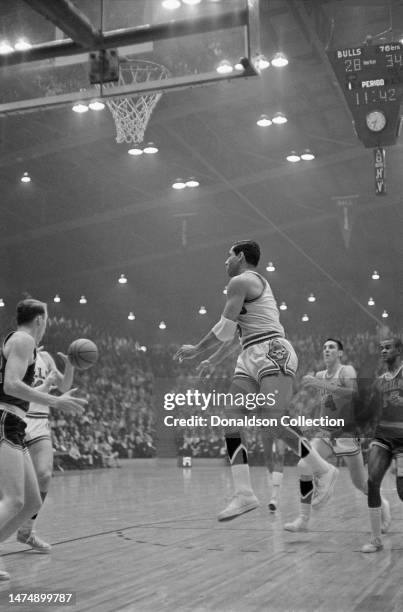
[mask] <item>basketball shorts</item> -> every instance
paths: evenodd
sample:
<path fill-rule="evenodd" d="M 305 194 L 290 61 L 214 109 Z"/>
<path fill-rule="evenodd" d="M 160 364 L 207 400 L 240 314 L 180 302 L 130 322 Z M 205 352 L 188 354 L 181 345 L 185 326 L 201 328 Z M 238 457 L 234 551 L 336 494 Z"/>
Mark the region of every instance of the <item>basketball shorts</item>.
<path fill-rule="evenodd" d="M 35 442 L 39 440 L 46 439 L 51 440 L 51 436 L 49 422 L 47 417 L 31 417 L 27 414 L 27 426 L 25 432 L 25 442 L 28 447 Z"/>
<path fill-rule="evenodd" d="M 5 410 L 0 410 L 0 443 L 5 442 L 14 448 L 23 451 L 27 449 L 24 441 L 26 424 L 21 418 Z"/>
<path fill-rule="evenodd" d="M 234 379 L 246 378 L 252 379 L 260 385 L 262 379 L 266 376 L 272 376 L 282 373 L 286 375 L 294 376 L 298 366 L 298 358 L 292 346 L 288 340 L 280 337 L 276 337 L 250 346 L 243 350 L 239 356 L 235 368 Z"/>
<path fill-rule="evenodd" d="M 357 437 L 335 437 L 329 436 L 329 432 L 326 430 L 321 430 L 323 437 L 317 434 L 314 436 L 319 438 L 329 447 L 335 456 L 353 456 L 358 454 L 361 452 L 361 448 L 360 439 Z"/>
<path fill-rule="evenodd" d="M 378 446 L 385 449 L 391 453 L 392 457 L 403 454 L 403 438 L 389 438 L 381 436 L 376 435 L 374 439 L 370 443 L 370 448 L 373 446 Z"/>

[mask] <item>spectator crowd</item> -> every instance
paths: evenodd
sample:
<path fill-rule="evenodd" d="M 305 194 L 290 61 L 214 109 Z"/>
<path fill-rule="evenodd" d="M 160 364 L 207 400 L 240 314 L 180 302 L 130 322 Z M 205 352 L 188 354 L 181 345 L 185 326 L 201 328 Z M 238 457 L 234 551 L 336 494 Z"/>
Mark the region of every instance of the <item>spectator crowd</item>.
<path fill-rule="evenodd" d="M 157 423 L 157 412 L 161 407 L 154 405 L 160 401 L 155 389 L 157 378 L 169 379 L 172 391 L 181 392 L 198 387 L 203 384 L 194 377 L 195 362 L 186 362 L 179 364 L 171 359 L 177 347 L 161 345 L 145 348 L 132 339 L 114 337 L 83 322 L 60 317 L 51 319 L 47 333 L 45 349 L 55 356 L 58 351 L 66 353 L 70 342 L 80 337 L 90 338 L 98 345 L 99 361 L 95 367 L 84 371 L 76 371 L 74 384 L 88 400 L 88 406 L 82 416 L 52 412 L 50 422 L 55 453 L 55 469 L 119 467 L 121 458 L 150 458 L 156 455 Z M 295 394 L 289 409 L 290 415 L 316 416 L 318 407 L 314 390 L 300 388 L 299 381 L 303 375 L 323 369 L 322 354 L 323 338 L 311 336 L 290 338 L 298 354 L 300 365 L 295 385 Z M 199 457 L 225 457 L 224 431 L 219 427 L 177 427 L 175 431 L 178 454 Z M 343 362 L 353 364 L 359 376 L 373 380 L 380 370 L 378 343 L 376 335 L 368 332 L 345 336 L 342 340 L 345 348 Z M 221 392 L 228 391 L 236 357 L 232 356 L 218 366 L 204 384 L 207 390 Z M 260 430 L 251 428 L 246 433 L 251 463 L 263 463 L 263 447 Z M 189 410 L 175 408 L 175 416 L 189 416 Z"/>

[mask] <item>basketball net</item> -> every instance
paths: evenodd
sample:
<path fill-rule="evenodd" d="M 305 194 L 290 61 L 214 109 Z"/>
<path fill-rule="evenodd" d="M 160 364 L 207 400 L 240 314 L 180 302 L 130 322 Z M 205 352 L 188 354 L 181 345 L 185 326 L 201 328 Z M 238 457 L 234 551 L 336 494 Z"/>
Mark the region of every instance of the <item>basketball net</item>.
<path fill-rule="evenodd" d="M 146 128 L 152 113 L 162 94 L 161 92 L 152 92 L 136 95 L 135 93 L 125 97 L 110 98 L 105 101 L 112 114 L 115 123 L 116 131 L 116 141 L 119 143 L 125 142 L 130 143 L 139 144 L 143 141 Z M 149 61 L 141 60 L 129 60 L 121 61 L 118 86 L 128 85 L 166 79 L 170 74 L 167 68 L 163 66 Z M 105 83 L 104 86 L 114 87 L 115 83 Z"/>

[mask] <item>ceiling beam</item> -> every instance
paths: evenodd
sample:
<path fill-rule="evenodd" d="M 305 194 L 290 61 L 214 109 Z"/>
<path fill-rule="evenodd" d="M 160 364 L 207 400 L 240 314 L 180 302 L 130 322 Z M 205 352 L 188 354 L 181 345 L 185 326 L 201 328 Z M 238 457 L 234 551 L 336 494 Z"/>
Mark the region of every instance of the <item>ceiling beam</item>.
<path fill-rule="evenodd" d="M 236 11 L 226 12 L 216 16 L 202 16 L 191 20 L 187 19 L 147 26 L 141 26 L 111 31 L 99 34 L 96 43 L 90 46 L 88 50 L 105 49 L 170 39 L 202 33 L 244 26 L 248 25 L 248 13 L 246 9 Z M 5 56 L 0 56 L 0 68 L 28 62 L 45 60 L 60 57 L 75 55 L 83 53 L 83 46 L 72 40 L 68 39 L 63 41 L 53 41 L 34 46 L 25 51 L 15 51 Z M 41 0 L 24 0 L 29 3 L 41 5 Z M 44 0 L 50 6 L 57 0 Z"/>
<path fill-rule="evenodd" d="M 102 36 L 99 32 L 95 30 L 87 17 L 69 0 L 24 0 L 25 4 L 51 22 L 61 30 L 78 45 L 83 49 L 95 47 L 100 43 Z"/>

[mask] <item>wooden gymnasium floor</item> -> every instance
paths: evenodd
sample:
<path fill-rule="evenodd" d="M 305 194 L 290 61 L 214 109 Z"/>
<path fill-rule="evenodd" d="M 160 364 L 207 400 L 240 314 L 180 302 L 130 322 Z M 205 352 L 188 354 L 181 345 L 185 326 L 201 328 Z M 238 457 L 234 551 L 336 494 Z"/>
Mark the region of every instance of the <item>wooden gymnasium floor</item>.
<path fill-rule="evenodd" d="M 214 462 L 196 466 L 189 470 L 178 469 L 171 461 L 127 461 L 122 468 L 65 474 L 54 478 L 50 495 L 42 511 L 38 528 L 39 534 L 53 544 L 52 554 L 46 556 L 27 551 L 11 537 L 3 546 L 1 563 L 12 575 L 11 583 L 0 583 L 0 610 L 59 610 L 107 612 L 256 611 L 390 612 L 403 610 L 403 508 L 397 497 L 392 476 L 388 474 L 384 489 L 392 504 L 393 524 L 390 534 L 385 537 L 385 550 L 377 554 L 365 555 L 359 552 L 360 547 L 368 538 L 368 523 L 365 499 L 350 484 L 348 475 L 343 467 L 336 488 L 337 507 L 335 502 L 316 514 L 311 533 L 295 534 L 283 532 L 282 523 L 295 516 L 297 501 L 295 467 L 286 469 L 280 512 L 273 516 L 266 509 L 267 498 L 264 467 L 252 468 L 253 483 L 262 503 L 262 507 L 229 523 L 219 524 L 214 517 L 231 491 L 229 469 Z M 9 589 L 15 592 L 74 590 L 78 595 L 74 607 L 18 605 L 6 603 Z"/>

